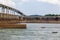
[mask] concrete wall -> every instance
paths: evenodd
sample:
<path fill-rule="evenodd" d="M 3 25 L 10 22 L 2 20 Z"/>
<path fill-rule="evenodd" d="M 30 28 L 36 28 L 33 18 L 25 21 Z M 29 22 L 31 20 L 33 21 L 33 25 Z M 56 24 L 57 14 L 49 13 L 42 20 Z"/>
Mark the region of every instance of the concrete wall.
<path fill-rule="evenodd" d="M 0 13 L 0 20 L 1 18 L 6 19 L 19 19 L 19 16 L 10 14 Z"/>

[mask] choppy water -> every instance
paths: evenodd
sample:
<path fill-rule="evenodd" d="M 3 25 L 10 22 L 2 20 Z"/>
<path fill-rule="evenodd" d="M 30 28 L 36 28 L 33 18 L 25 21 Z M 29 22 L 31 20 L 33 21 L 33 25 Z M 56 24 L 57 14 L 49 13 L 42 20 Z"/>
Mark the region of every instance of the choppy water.
<path fill-rule="evenodd" d="M 54 24 L 42 23 L 26 23 L 27 25 L 27 29 L 0 29 L 0 40 L 60 40 L 60 24 Z"/>

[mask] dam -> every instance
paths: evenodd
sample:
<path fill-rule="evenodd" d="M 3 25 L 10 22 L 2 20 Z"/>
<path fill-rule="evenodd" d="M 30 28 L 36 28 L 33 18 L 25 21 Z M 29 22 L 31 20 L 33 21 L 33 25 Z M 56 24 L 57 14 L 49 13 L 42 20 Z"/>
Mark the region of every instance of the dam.
<path fill-rule="evenodd" d="M 5 5 L 1 4 L 0 5 L 0 28 L 12 28 L 10 27 L 15 28 L 13 27 L 17 28 L 21 27 L 22 29 L 24 26 L 24 29 L 26 25 L 24 24 L 16 24 L 19 23 L 21 19 L 25 16 L 23 13 L 18 10 Z"/>
<path fill-rule="evenodd" d="M 28 18 L 28 17 L 25 16 L 24 14 L 17 10 L 16 9 L 9 7 L 8 6 L 0 4 L 0 8 L 1 10 L 0 10 L 0 40 L 60 40 L 60 24 L 57 24 L 59 22 L 58 20 L 55 20 L 56 17 L 53 17 L 53 20 L 51 16 L 47 21 L 44 16 L 44 18 L 42 17 L 42 18 L 40 17 L 40 19 L 39 20 L 37 20 L 38 18 L 34 18 L 34 19 L 33 18 L 30 19 L 30 18 Z M 52 21 L 53 21 L 52 23 L 50 23 Z M 55 23 L 54 25 L 53 22 Z M 23 27 L 24 29 L 22 29 Z M 27 17 L 25 18 L 25 17 Z M 40 19 L 42 19 L 40 20 Z M 44 20 L 46 20 L 44 21 Z M 50 22 L 49 21 L 50 20 Z M 24 23 L 24 22 L 26 22 Z M 48 22 L 46 23 L 46 22 Z M 17 24 L 17 23 L 19 23 Z M 6 29 L 6 28 L 8 28 Z M 24 20 L 25 19 L 25 20 Z M 60 20 L 60 19 L 59 19 Z M 30 22 L 30 23 L 29 23 Z M 37 22 L 38 22 L 38 23 Z M 57 22 L 57 23 L 56 22 Z M 11 29 L 10 29 L 11 28 Z M 21 28 L 21 29 L 20 28 Z"/>

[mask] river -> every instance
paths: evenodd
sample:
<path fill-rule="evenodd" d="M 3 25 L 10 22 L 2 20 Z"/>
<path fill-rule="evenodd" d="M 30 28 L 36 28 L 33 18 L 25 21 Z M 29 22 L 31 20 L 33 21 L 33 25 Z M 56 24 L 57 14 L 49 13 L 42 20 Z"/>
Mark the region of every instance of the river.
<path fill-rule="evenodd" d="M 25 29 L 0 29 L 0 40 L 60 40 L 60 24 L 55 24 L 51 23 L 53 24 L 49 23 L 24 23 L 27 24 L 27 28 Z"/>

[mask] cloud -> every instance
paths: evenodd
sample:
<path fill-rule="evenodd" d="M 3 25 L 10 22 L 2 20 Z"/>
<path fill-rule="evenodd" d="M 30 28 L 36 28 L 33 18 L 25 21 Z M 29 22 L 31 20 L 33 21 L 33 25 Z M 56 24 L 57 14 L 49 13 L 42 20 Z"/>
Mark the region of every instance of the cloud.
<path fill-rule="evenodd" d="M 20 0 L 23 2 L 28 2 L 30 0 Z"/>
<path fill-rule="evenodd" d="M 18 3 L 23 4 L 30 1 L 31 0 L 20 0 L 20 2 Z"/>
<path fill-rule="evenodd" d="M 0 0 L 0 4 L 3 4 L 11 7 L 15 7 L 16 5 L 14 4 L 16 3 L 11 0 Z"/>
<path fill-rule="evenodd" d="M 53 4 L 60 5 L 60 0 L 36 0 L 39 2 L 45 2 Z"/>

